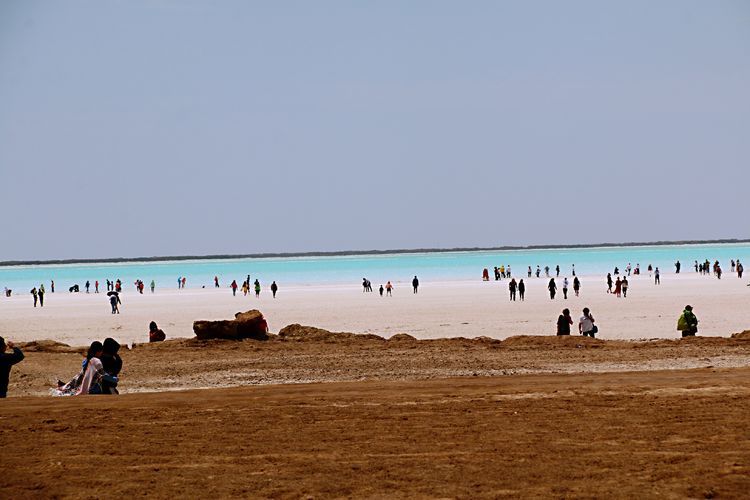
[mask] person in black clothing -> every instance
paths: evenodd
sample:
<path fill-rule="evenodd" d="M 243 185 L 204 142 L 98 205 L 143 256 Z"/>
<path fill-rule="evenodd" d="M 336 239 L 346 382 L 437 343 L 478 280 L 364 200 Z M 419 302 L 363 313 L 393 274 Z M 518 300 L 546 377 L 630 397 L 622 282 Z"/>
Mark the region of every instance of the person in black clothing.
<path fill-rule="evenodd" d="M 560 269 L 559 265 L 556 265 L 556 275 L 558 278 L 560 273 Z"/>
<path fill-rule="evenodd" d="M 516 300 L 516 296 L 517 284 L 515 280 L 515 278 L 513 278 L 509 284 L 510 295 L 510 299 L 511 301 L 515 301 Z"/>
<path fill-rule="evenodd" d="M 554 278 L 551 278 L 548 287 L 551 299 L 554 299 L 555 297 L 556 292 L 557 288 Z"/>
<path fill-rule="evenodd" d="M 522 278 L 518 284 L 518 289 L 519 299 L 524 302 L 525 288 L 525 284 L 523 280 Z"/>
<path fill-rule="evenodd" d="M 118 394 L 117 385 L 119 374 L 122 368 L 122 360 L 118 353 L 120 346 L 118 342 L 111 338 L 106 338 L 103 343 L 102 355 L 99 358 L 102 364 L 103 369 L 107 376 L 102 377 L 102 394 Z"/>
<path fill-rule="evenodd" d="M 557 323 L 557 335 L 559 336 L 570 335 L 570 325 L 572 325 L 573 321 L 570 315 L 570 311 L 566 307 L 558 318 Z"/>
<path fill-rule="evenodd" d="M 418 279 L 415 275 L 412 281 L 413 291 L 414 294 L 418 293 L 419 280 Z"/>
<path fill-rule="evenodd" d="M 272 293 L 274 299 L 278 290 L 278 286 L 275 281 L 273 281 L 270 287 Z"/>
<path fill-rule="evenodd" d="M 0 336 L 0 398 L 6 398 L 9 381 L 9 377 L 12 365 L 16 364 L 24 359 L 24 355 L 21 350 L 15 347 L 12 342 L 7 342 Z M 5 353 L 8 348 L 12 349 L 12 353 Z"/>

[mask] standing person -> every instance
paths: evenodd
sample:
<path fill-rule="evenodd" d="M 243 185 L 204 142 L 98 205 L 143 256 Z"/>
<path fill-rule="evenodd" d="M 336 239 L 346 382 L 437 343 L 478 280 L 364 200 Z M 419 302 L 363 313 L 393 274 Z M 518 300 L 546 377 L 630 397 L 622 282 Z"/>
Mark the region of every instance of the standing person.
<path fill-rule="evenodd" d="M 620 297 L 621 295 L 621 289 L 622 283 L 620 277 L 618 276 L 615 283 L 615 287 L 614 292 L 613 292 L 616 297 Z"/>
<path fill-rule="evenodd" d="M 567 277 L 565 277 L 563 281 L 563 286 L 562 290 L 563 290 L 564 299 L 567 299 L 568 288 L 569 282 Z"/>
<path fill-rule="evenodd" d="M 583 308 L 583 315 L 579 321 L 579 333 L 585 336 L 589 336 L 593 339 L 598 331 L 598 329 L 595 325 L 595 320 L 591 314 L 589 308 Z"/>
<path fill-rule="evenodd" d="M 659 269 L 660 268 L 656 267 L 654 273 L 655 284 L 660 284 L 660 274 Z"/>
<path fill-rule="evenodd" d="M 54 293 L 55 291 L 55 287 L 54 280 L 51 280 L 51 293 Z"/>
<path fill-rule="evenodd" d="M 44 286 L 45 285 L 41 284 L 38 291 L 39 303 L 40 307 L 43 307 L 44 303 L 44 297 L 45 291 Z"/>
<path fill-rule="evenodd" d="M 575 268 L 575 264 L 572 264 L 572 276 L 576 276 Z"/>
<path fill-rule="evenodd" d="M 675 263 L 675 273 L 678 274 L 680 273 L 681 265 L 680 261 L 678 259 Z"/>
<path fill-rule="evenodd" d="M 249 281 L 244 281 L 242 285 L 243 296 L 247 296 L 247 295 L 249 292 Z"/>
<path fill-rule="evenodd" d="M 525 284 L 523 279 L 522 278 L 518 284 L 518 288 L 519 298 L 522 301 L 524 301 L 525 293 Z"/>
<path fill-rule="evenodd" d="M 622 282 L 621 284 L 623 297 L 626 298 L 627 296 L 627 292 L 629 284 L 629 283 L 626 277 L 623 277 Z"/>
<path fill-rule="evenodd" d="M 541 270 L 539 265 L 537 265 L 536 272 L 536 277 L 539 278 L 540 276 Z"/>
<path fill-rule="evenodd" d="M 691 305 L 686 305 L 683 312 L 678 320 L 677 329 L 682 332 L 682 337 L 694 336 L 697 332 L 698 319 L 692 311 L 693 309 Z"/>
<path fill-rule="evenodd" d="M 215 288 L 220 288 L 218 276 L 215 276 L 214 278 Z"/>
<path fill-rule="evenodd" d="M 532 270 L 531 266 L 528 266 L 527 275 L 528 278 L 531 278 L 532 276 Z"/>
<path fill-rule="evenodd" d="M 509 285 L 510 295 L 510 300 L 515 302 L 516 298 L 517 284 L 515 280 L 515 278 L 514 278 L 510 281 Z"/>
<path fill-rule="evenodd" d="M 557 323 L 557 335 L 560 336 L 570 335 L 570 325 L 574 324 L 570 315 L 570 311 L 566 307 L 558 318 Z"/>
<path fill-rule="evenodd" d="M 487 268 L 484 268 L 482 272 L 482 280 L 485 281 L 489 281 L 489 272 Z"/>
<path fill-rule="evenodd" d="M 560 269 L 559 264 L 557 264 L 555 269 L 556 271 L 556 277 L 559 277 L 560 271 Z"/>
<path fill-rule="evenodd" d="M 6 342 L 4 338 L 0 336 L 0 398 L 6 398 L 9 382 L 9 377 L 12 365 L 16 364 L 24 359 L 24 355 L 21 350 L 14 346 L 13 342 Z M 13 351 L 10 353 L 5 353 L 9 347 Z"/>
<path fill-rule="evenodd" d="M 86 292 L 88 295 L 90 287 L 90 282 L 88 279 L 85 284 Z"/>
<path fill-rule="evenodd" d="M 382 284 L 381 284 L 379 288 L 379 293 L 382 298 L 384 293 L 384 288 Z"/>
<path fill-rule="evenodd" d="M 230 287 L 232 290 L 233 296 L 236 296 L 236 293 L 238 286 L 236 282 L 236 280 L 233 280 L 230 286 Z"/>
<path fill-rule="evenodd" d="M 363 293 L 367 292 L 368 290 L 367 282 L 368 282 L 366 278 L 363 277 L 362 283 L 363 289 Z"/>
<path fill-rule="evenodd" d="M 274 299 L 278 290 L 278 286 L 275 281 L 273 281 L 270 287 L 272 293 Z"/>
<path fill-rule="evenodd" d="M 607 289 L 607 293 L 611 293 L 612 291 L 613 282 L 611 273 L 608 273 L 607 276 L 607 284 L 608 288 Z"/>
<path fill-rule="evenodd" d="M 151 293 L 154 293 L 155 289 L 155 280 L 152 279 L 150 283 L 150 287 Z"/>
<path fill-rule="evenodd" d="M 35 287 L 30 290 L 30 294 L 32 294 L 34 307 L 37 307 L 38 297 L 38 293 L 36 287 Z"/>
<path fill-rule="evenodd" d="M 386 295 L 388 296 L 392 296 L 393 285 L 392 285 L 390 281 L 389 280 L 386 284 Z"/>
<path fill-rule="evenodd" d="M 574 292 L 576 297 L 580 296 L 579 295 L 580 287 L 580 282 L 578 278 L 579 277 L 574 277 L 573 286 Z"/>
<path fill-rule="evenodd" d="M 181 289 L 182 285 L 182 277 L 178 277 L 177 281 L 178 285 L 178 289 Z"/>
<path fill-rule="evenodd" d="M 550 270 L 549 266 L 545 266 L 545 269 L 544 267 L 546 277 L 549 277 L 549 268 Z"/>
<path fill-rule="evenodd" d="M 554 278 L 551 278 L 548 285 L 549 295 L 550 293 L 550 299 L 554 300 L 557 288 Z"/>
<path fill-rule="evenodd" d="M 95 282 L 95 293 L 99 293 L 99 283 L 97 279 Z"/>
<path fill-rule="evenodd" d="M 418 293 L 419 280 L 418 279 L 416 275 L 415 275 L 412 281 L 413 291 L 414 294 Z"/>
<path fill-rule="evenodd" d="M 182 289 L 184 289 L 186 285 L 186 277 L 183 276 L 182 279 Z"/>
<path fill-rule="evenodd" d="M 258 279 L 256 279 L 254 283 L 254 287 L 256 299 L 257 297 L 258 299 L 261 291 L 261 287 L 260 283 Z"/>
<path fill-rule="evenodd" d="M 743 264 L 739 262 L 739 259 L 737 262 L 737 266 L 736 266 L 738 278 L 742 279 L 742 275 L 744 270 Z"/>

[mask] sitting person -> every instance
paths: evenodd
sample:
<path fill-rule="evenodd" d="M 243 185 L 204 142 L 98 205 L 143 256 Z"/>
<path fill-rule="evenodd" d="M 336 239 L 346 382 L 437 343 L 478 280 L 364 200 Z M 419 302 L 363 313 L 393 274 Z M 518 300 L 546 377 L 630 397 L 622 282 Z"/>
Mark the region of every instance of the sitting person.
<path fill-rule="evenodd" d="M 156 323 L 152 321 L 149 326 L 149 342 L 160 342 L 165 340 L 166 336 L 164 332 L 160 329 L 158 327 Z"/>
<path fill-rule="evenodd" d="M 104 371 L 100 358 L 103 351 L 103 346 L 101 342 L 95 341 L 89 347 L 86 358 L 83 362 L 81 371 L 69 382 L 66 385 L 59 381 L 57 389 L 53 390 L 53 395 L 62 396 L 72 396 L 84 394 L 101 394 L 101 381 Z"/>
<path fill-rule="evenodd" d="M 118 342 L 111 338 L 106 338 L 103 344 L 103 352 L 100 359 L 105 373 L 102 379 L 102 394 L 119 394 L 117 387 L 119 374 L 122 368 L 122 360 L 118 353 L 120 346 Z"/>

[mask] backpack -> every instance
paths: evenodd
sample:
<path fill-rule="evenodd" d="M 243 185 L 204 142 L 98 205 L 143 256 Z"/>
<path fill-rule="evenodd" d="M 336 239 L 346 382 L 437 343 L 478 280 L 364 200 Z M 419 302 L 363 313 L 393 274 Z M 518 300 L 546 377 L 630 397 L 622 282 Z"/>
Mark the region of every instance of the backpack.
<path fill-rule="evenodd" d="M 680 331 L 684 331 L 688 330 L 688 326 L 687 321 L 685 317 L 685 314 L 683 312 L 678 319 L 677 324 L 677 330 Z"/>

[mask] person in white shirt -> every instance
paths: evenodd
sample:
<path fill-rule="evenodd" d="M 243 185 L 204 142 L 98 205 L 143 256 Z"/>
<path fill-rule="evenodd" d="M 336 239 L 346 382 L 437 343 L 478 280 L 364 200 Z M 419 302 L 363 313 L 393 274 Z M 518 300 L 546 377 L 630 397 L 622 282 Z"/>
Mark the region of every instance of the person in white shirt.
<path fill-rule="evenodd" d="M 594 324 L 595 320 L 591 314 L 589 308 L 583 308 L 583 315 L 579 321 L 579 332 L 584 336 L 589 336 L 593 338 L 598 331 L 598 328 Z"/>

